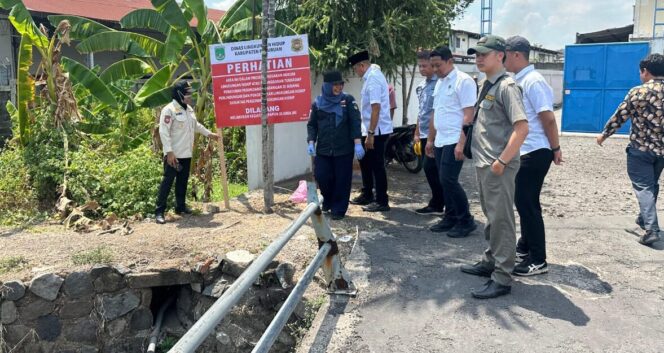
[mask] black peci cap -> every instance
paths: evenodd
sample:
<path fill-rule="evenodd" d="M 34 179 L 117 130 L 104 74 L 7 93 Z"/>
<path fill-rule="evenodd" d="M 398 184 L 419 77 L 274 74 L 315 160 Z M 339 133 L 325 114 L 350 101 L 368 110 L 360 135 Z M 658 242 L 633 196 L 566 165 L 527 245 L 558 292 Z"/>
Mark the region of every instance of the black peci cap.
<path fill-rule="evenodd" d="M 513 36 L 506 39 L 506 51 L 525 52 L 530 52 L 531 46 L 529 42 L 526 38 L 519 36 Z"/>
<path fill-rule="evenodd" d="M 351 66 L 353 66 L 358 63 L 361 62 L 369 60 L 369 55 L 368 51 L 364 50 L 353 55 L 348 58 L 348 62 L 349 62 Z"/>
<path fill-rule="evenodd" d="M 328 70 L 323 74 L 324 82 L 329 83 L 344 83 L 343 78 L 341 72 L 336 70 Z"/>

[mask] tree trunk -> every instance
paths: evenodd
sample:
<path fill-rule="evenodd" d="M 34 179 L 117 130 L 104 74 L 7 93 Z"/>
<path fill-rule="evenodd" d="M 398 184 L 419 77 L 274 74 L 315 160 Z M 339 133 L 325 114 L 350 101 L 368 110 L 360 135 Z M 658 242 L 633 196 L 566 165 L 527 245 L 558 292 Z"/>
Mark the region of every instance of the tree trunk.
<path fill-rule="evenodd" d="M 406 102 L 409 102 L 411 97 L 415 78 L 415 73 L 417 65 L 414 65 L 412 70 L 411 72 L 411 76 L 408 91 L 406 98 Z M 405 115 L 404 114 L 405 118 L 404 124 L 408 123 L 407 119 L 407 115 Z M 406 103 L 404 104 L 405 108 L 404 108 L 406 112 L 407 110 L 408 104 Z"/>
<path fill-rule="evenodd" d="M 402 125 L 404 126 L 408 124 L 408 104 L 407 95 L 406 80 L 407 82 L 406 73 L 406 66 L 402 64 L 401 69 L 401 77 L 402 99 Z"/>

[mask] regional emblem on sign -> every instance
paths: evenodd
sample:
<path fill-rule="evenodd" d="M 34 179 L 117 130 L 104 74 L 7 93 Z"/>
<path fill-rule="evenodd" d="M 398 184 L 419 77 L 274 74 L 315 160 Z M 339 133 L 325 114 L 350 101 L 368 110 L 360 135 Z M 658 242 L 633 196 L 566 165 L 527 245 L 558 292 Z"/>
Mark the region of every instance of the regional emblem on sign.
<path fill-rule="evenodd" d="M 215 56 L 216 60 L 221 61 L 225 59 L 225 47 L 221 46 L 222 47 L 216 47 L 215 50 Z"/>
<path fill-rule="evenodd" d="M 292 51 L 297 52 L 301 51 L 303 48 L 303 40 L 300 38 L 293 38 L 291 42 L 291 47 Z"/>

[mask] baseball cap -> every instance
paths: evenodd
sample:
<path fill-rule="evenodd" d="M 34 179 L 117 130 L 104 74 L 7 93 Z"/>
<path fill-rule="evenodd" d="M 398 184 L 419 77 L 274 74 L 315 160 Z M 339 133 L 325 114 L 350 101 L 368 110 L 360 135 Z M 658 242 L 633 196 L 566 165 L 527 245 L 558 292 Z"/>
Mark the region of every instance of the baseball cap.
<path fill-rule="evenodd" d="M 505 39 L 499 36 L 492 35 L 488 35 L 479 39 L 479 40 L 476 46 L 468 49 L 467 52 L 468 55 L 473 55 L 477 53 L 483 54 L 488 53 L 491 51 L 500 51 L 505 52 Z"/>
<path fill-rule="evenodd" d="M 506 42 L 506 51 L 529 52 L 531 48 L 529 41 L 525 38 L 520 36 L 513 36 L 506 39 L 505 44 Z"/>

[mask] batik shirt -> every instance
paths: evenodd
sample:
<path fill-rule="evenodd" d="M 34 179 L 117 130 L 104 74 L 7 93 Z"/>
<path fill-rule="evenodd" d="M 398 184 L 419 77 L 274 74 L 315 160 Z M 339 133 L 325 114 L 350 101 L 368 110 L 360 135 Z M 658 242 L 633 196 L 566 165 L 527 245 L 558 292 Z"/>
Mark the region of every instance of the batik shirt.
<path fill-rule="evenodd" d="M 628 119 L 632 118 L 632 124 L 630 134 L 630 146 L 644 152 L 650 151 L 659 156 L 664 155 L 664 134 L 663 130 L 664 120 L 664 111 L 663 107 L 664 95 L 664 80 L 656 79 L 631 89 L 614 114 L 605 125 L 603 132 L 604 137 L 608 137 L 615 133 Z"/>

